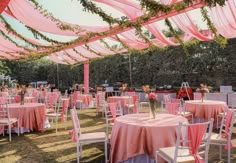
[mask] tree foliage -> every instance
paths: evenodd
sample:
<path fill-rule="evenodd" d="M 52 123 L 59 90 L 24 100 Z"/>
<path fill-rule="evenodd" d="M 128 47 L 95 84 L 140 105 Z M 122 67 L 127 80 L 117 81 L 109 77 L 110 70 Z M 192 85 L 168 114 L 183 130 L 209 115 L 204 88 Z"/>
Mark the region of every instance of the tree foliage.
<path fill-rule="evenodd" d="M 235 78 L 236 72 L 235 64 L 236 62 L 236 39 L 231 39 L 225 49 L 220 48 L 218 44 L 213 41 L 211 42 L 201 42 L 197 45 L 188 47 L 189 56 L 185 57 L 183 49 L 179 46 L 175 47 L 170 47 L 164 51 L 147 52 L 146 54 L 142 54 L 131 53 L 131 59 L 133 82 L 134 86 L 139 87 L 144 84 L 157 85 L 169 85 L 180 86 L 182 81 L 187 80 L 192 85 L 198 86 L 202 82 L 218 87 L 223 84 L 229 84 L 235 86 L 236 82 Z M 58 65 L 45 59 L 36 60 L 28 62 L 12 61 L 4 61 L 0 62 L 0 72 L 15 78 L 20 82 L 25 82 L 40 81 L 44 80 L 50 83 L 58 84 L 57 72 L 58 70 L 59 82 L 60 88 L 71 86 L 74 83 L 83 83 L 83 64 L 75 66 L 62 65 Z M 95 60 L 90 62 L 90 86 L 95 87 L 102 84 L 106 80 L 110 83 L 121 82 L 130 83 L 129 73 L 129 62 L 128 55 L 123 54 L 104 58 L 104 59 Z"/>

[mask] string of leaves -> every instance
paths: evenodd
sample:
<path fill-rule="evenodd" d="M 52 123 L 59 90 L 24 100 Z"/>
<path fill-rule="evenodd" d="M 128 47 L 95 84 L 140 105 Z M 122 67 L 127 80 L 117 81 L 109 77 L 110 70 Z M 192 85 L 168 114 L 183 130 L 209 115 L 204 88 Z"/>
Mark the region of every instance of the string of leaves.
<path fill-rule="evenodd" d="M 215 41 L 216 42 L 220 45 L 221 48 L 225 48 L 225 47 L 227 44 L 227 40 L 226 38 L 222 36 L 217 33 L 217 29 L 216 28 L 209 17 L 208 12 L 205 8 L 201 8 L 201 14 L 203 18 L 203 21 L 206 21 L 207 23 L 208 28 L 211 30 L 214 35 Z"/>
<path fill-rule="evenodd" d="M 115 52 L 116 54 L 116 51 L 112 48 L 110 46 L 104 39 L 100 39 L 100 41 L 105 47 L 111 51 Z"/>
<path fill-rule="evenodd" d="M 81 57 L 85 58 L 86 59 L 91 59 L 85 56 L 79 52 L 74 48 L 73 47 L 73 51 Z"/>
<path fill-rule="evenodd" d="M 28 26 L 24 26 L 31 32 L 32 32 L 32 33 L 36 39 L 40 38 L 44 40 L 53 44 L 66 44 L 66 43 L 54 40 L 46 36 L 34 29 Z"/>
<path fill-rule="evenodd" d="M 186 54 L 187 57 L 189 55 L 189 53 L 184 43 L 180 38 L 178 34 L 176 32 L 171 23 L 168 19 L 165 19 L 165 23 L 169 28 L 170 31 L 174 36 L 178 42 L 179 42 L 183 49 L 185 54 Z"/>
<path fill-rule="evenodd" d="M 104 57 L 104 55 L 102 55 L 102 54 L 97 52 L 90 48 L 91 47 L 87 44 L 85 44 L 85 46 L 87 49 L 88 50 L 93 53 L 101 57 Z"/>
<path fill-rule="evenodd" d="M 6 29 L 9 33 L 11 33 L 25 42 L 33 47 L 38 48 L 36 49 L 43 48 L 49 48 L 48 46 L 38 45 L 31 41 L 26 38 L 17 32 L 16 32 L 15 28 L 14 30 L 13 28 L 1 14 L 0 17 L 0 18 L 3 22 Z"/>
<path fill-rule="evenodd" d="M 44 7 L 43 9 L 43 6 L 39 4 L 36 0 L 31 0 L 31 1 L 40 12 L 42 14 L 46 17 L 53 21 L 54 22 L 56 22 L 57 26 L 62 30 L 69 30 L 74 32 L 77 33 L 83 32 L 83 30 L 81 30 L 81 28 L 77 25 L 73 25 L 73 27 L 68 24 L 64 23 L 58 19 L 54 17 L 52 13 L 48 12 Z"/>

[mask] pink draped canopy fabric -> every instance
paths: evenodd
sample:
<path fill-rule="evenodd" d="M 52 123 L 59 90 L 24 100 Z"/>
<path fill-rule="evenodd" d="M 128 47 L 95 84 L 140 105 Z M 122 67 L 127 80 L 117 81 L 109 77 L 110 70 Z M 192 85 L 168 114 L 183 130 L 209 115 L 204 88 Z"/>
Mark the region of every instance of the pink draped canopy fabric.
<path fill-rule="evenodd" d="M 97 2 L 103 3 L 109 5 L 109 6 L 114 8 L 120 11 L 125 14 L 128 18 L 133 19 L 139 17 L 143 15 L 143 13 L 141 9 L 141 7 L 137 8 L 139 7 L 130 1 L 124 0 L 124 2 L 119 0 L 94 0 Z"/>
<path fill-rule="evenodd" d="M 212 39 L 214 38 L 205 36 L 199 32 L 196 26 L 195 26 L 188 13 L 184 13 L 171 17 L 171 19 L 181 30 L 198 39 L 198 40 L 205 41 L 209 41 L 214 40 Z"/>
<path fill-rule="evenodd" d="M 119 25 L 114 25 L 112 29 L 118 29 L 117 32 L 111 33 L 107 36 L 99 36 L 87 42 L 90 50 L 83 45 L 86 43 L 80 43 L 67 47 L 56 53 L 50 55 L 50 59 L 58 63 L 67 64 L 74 64 L 77 62 L 82 62 L 87 60 L 124 52 L 128 49 L 118 49 L 110 50 L 97 41 L 104 38 L 115 40 L 117 41 L 114 35 L 118 35 L 124 44 L 132 48 L 139 50 L 145 49 L 149 47 L 149 44 L 145 42 L 142 38 L 138 38 L 135 33 L 134 29 L 128 28 L 119 30 Z M 87 32 L 109 32 L 109 26 L 89 26 L 78 24 L 73 24 L 66 22 L 62 23 L 78 29 L 77 31 L 66 30 L 62 30 L 58 27 L 57 22 L 52 20 L 48 17 L 43 15 L 40 11 L 36 9 L 34 5 L 27 0 L 1 0 L 0 5 L 0 13 L 8 6 L 10 10 L 5 10 L 4 13 L 13 18 L 34 29 L 40 31 L 59 35 L 70 36 L 83 36 L 87 35 Z M 178 28 L 186 33 L 180 36 L 184 43 L 196 39 L 203 41 L 212 41 L 214 37 L 210 30 L 199 31 L 195 25 L 188 12 L 190 10 L 204 6 L 206 5 L 200 0 L 195 2 L 189 7 L 185 9 L 186 13 L 174 11 L 166 15 L 165 13 L 158 13 L 158 15 L 142 25 L 156 37 L 149 40 L 159 47 L 169 46 L 178 46 L 179 44 L 174 37 L 167 38 L 163 33 L 156 22 L 170 16 L 172 20 Z M 215 25 L 219 34 L 220 34 L 227 38 L 231 38 L 236 37 L 236 0 L 227 0 L 224 6 L 217 6 L 209 9 L 211 18 Z M 128 0 L 93 0 L 97 3 L 102 3 L 121 12 L 131 20 L 129 21 L 136 21 L 139 17 L 144 15 L 146 12 L 137 2 Z M 4 38 L 0 38 L 1 45 L 0 50 L 1 53 L 0 58 L 9 58 L 13 59 L 21 57 L 17 52 L 26 52 L 25 49 L 18 47 Z M 20 40 L 20 38 L 11 33 L 8 33 L 4 24 L 0 23 L 0 30 L 9 36 Z M 182 0 L 160 0 L 161 4 L 171 5 L 179 2 Z M 36 40 L 25 37 L 27 41 L 40 46 L 46 46 Z M 47 52 L 47 48 L 38 50 L 38 52 Z M 76 53 L 73 49 L 74 48 L 79 53 Z M 55 57 L 51 56 L 55 55 Z M 37 25 L 42 24 L 44 25 Z"/>
<path fill-rule="evenodd" d="M 7 6 L 10 1 L 11 0 L 1 0 L 0 3 L 0 15 L 2 13 Z"/>
<path fill-rule="evenodd" d="M 75 31 L 75 32 L 68 30 L 62 30 L 57 26 L 57 22 L 55 22 L 46 17 L 37 10 L 26 0 L 20 0 L 22 1 L 16 0 L 11 0 L 11 1 L 8 6 L 15 17 L 24 24 L 25 24 L 37 30 L 54 34 L 69 36 L 78 36 L 82 35 L 82 36 L 86 34 L 85 32 L 87 31 L 92 32 L 100 32 L 108 30 L 109 28 L 107 25 L 106 27 L 100 26 L 90 26 L 78 25 L 66 23 L 64 22 L 65 25 L 68 25 L 74 28 L 78 28 L 81 30 L 79 31 Z M 42 25 L 37 25 L 39 24 L 44 24 Z"/>
<path fill-rule="evenodd" d="M 236 4 L 235 0 L 227 0 L 225 6 L 222 7 L 217 5 L 216 7 L 209 9 L 211 18 L 214 23 L 216 27 L 218 32 L 222 35 L 227 38 L 232 38 L 236 37 Z"/>
<path fill-rule="evenodd" d="M 163 45 L 172 46 L 176 46 L 180 44 L 175 43 L 170 40 L 163 34 L 158 26 L 159 25 L 157 25 L 153 23 L 153 24 L 146 25 L 145 28 L 146 28 L 155 36 L 158 41 L 160 41 Z"/>
<path fill-rule="evenodd" d="M 108 55 L 113 54 L 115 54 L 115 52 L 108 49 L 103 46 L 99 43 L 97 42 L 93 42 L 88 44 L 89 46 L 90 47 L 97 52 Z"/>

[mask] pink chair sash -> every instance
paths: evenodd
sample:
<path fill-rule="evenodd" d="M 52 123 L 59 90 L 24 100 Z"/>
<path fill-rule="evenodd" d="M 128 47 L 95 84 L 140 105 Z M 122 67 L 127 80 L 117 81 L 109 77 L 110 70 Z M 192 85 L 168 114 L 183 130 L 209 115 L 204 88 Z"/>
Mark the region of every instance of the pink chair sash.
<path fill-rule="evenodd" d="M 117 103 L 115 102 L 113 103 L 108 103 L 108 107 L 111 112 L 114 122 L 116 119 L 116 111 Z"/>
<path fill-rule="evenodd" d="M 137 109 L 138 105 L 137 107 L 138 95 L 133 95 L 132 97 L 132 101 L 134 105 L 133 109 L 133 113 L 137 113 L 138 110 Z"/>
<path fill-rule="evenodd" d="M 100 99 L 101 95 L 100 94 L 96 94 L 96 113 L 98 113 L 100 104 Z"/>
<path fill-rule="evenodd" d="M 69 131 L 69 133 L 71 136 L 72 142 L 76 142 L 77 138 L 76 140 L 76 136 L 77 132 L 76 134 L 75 129 L 73 129 Z M 79 125 L 77 121 L 77 116 L 76 118 L 77 115 L 76 109 L 75 111 L 70 112 L 72 113 L 71 117 L 72 115 L 74 119 L 76 119 L 76 123 L 75 125 L 74 123 L 75 127 L 77 127 L 78 129 Z"/>
<path fill-rule="evenodd" d="M 61 119 L 62 122 L 65 122 L 65 116 L 64 116 L 69 104 L 69 100 L 63 100 L 62 105 Z"/>
<path fill-rule="evenodd" d="M 0 97 L 0 103 L 6 103 L 6 98 L 4 97 Z"/>
<path fill-rule="evenodd" d="M 197 125 L 192 125 L 188 127 L 188 139 L 191 140 L 188 144 L 190 148 L 189 153 L 190 151 L 190 153 L 195 159 L 195 163 L 204 163 L 204 159 L 203 161 L 200 156 L 197 153 L 203 137 L 204 136 L 207 125 L 205 124 L 195 124 Z"/>
<path fill-rule="evenodd" d="M 177 115 L 179 108 L 179 104 L 177 103 L 172 103 L 168 102 L 167 104 L 166 102 L 166 107 L 169 114 Z"/>
<path fill-rule="evenodd" d="M 72 103 L 74 107 L 76 104 L 76 102 L 78 99 L 77 100 L 79 92 L 77 91 L 73 93 L 72 98 Z"/>

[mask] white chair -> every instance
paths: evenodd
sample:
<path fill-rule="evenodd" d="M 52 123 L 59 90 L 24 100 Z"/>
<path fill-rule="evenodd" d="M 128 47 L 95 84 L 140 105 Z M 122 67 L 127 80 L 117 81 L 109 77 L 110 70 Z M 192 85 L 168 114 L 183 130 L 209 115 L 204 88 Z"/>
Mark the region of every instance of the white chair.
<path fill-rule="evenodd" d="M 225 115 L 228 109 L 229 109 L 227 105 L 224 106 L 224 111 L 218 114 L 216 119 L 217 121 L 216 128 L 219 129 L 219 127 L 220 129 L 219 124 L 221 125 L 221 123 L 219 123 L 219 120 L 223 118 Z"/>
<path fill-rule="evenodd" d="M 101 115 L 104 115 L 106 110 L 107 103 L 105 97 L 105 92 L 101 92 L 95 95 L 96 101 L 96 114 L 98 117 L 99 112 L 103 114 Z"/>
<path fill-rule="evenodd" d="M 136 113 L 140 111 L 138 111 L 138 96 L 136 95 L 131 95 L 133 96 L 129 96 L 128 103 L 127 105 L 126 103 L 126 106 L 128 110 L 128 115 L 130 113 L 130 109 L 133 114 L 134 112 L 135 114 L 134 109 L 137 109 L 136 112 Z"/>
<path fill-rule="evenodd" d="M 77 162 L 79 163 L 80 161 L 80 157 L 82 154 L 82 145 L 85 144 L 90 144 L 95 143 L 102 142 L 104 143 L 105 153 L 105 162 L 107 162 L 107 137 L 105 132 L 88 133 L 84 134 L 81 133 L 79 119 L 77 113 L 77 112 L 74 107 L 72 110 L 71 108 L 71 116 L 73 124 L 74 132 L 76 136 L 77 152 Z"/>
<path fill-rule="evenodd" d="M 168 102 L 165 104 L 166 108 L 166 109 L 169 114 L 180 115 L 187 118 L 190 117 L 191 117 L 191 120 L 193 124 L 193 114 L 190 112 L 188 112 L 184 111 L 182 105 L 181 107 L 181 103 L 172 102 Z"/>
<path fill-rule="evenodd" d="M 19 123 L 17 119 L 18 118 L 11 118 L 10 115 L 9 109 L 7 104 L 6 103 L 4 104 L 0 104 L 0 126 L 4 127 L 3 128 L 3 137 L 5 133 L 5 129 L 4 129 L 6 125 L 8 127 L 9 141 L 11 141 L 11 128 L 13 124 L 17 123 L 18 135 L 18 137 L 20 132 L 19 127 Z"/>
<path fill-rule="evenodd" d="M 47 94 L 45 99 L 46 111 L 48 113 L 55 113 L 57 108 L 58 98 L 57 94 L 55 93 L 50 93 L 52 92 L 48 93 Z"/>
<path fill-rule="evenodd" d="M 105 115 L 106 119 L 106 132 L 108 139 L 109 137 L 109 128 L 112 128 L 116 119 L 116 117 L 122 116 L 123 114 L 122 107 L 121 109 L 120 102 L 114 102 L 112 103 L 107 103 Z"/>
<path fill-rule="evenodd" d="M 181 104 L 179 108 L 178 116 L 179 115 L 180 115 L 187 118 L 190 117 L 191 117 L 191 118 L 192 124 L 194 119 L 193 118 L 193 113 L 186 111 L 185 110 L 185 105 L 183 104 Z M 181 103 L 183 103 L 182 101 Z"/>
<path fill-rule="evenodd" d="M 166 94 L 168 95 L 163 95 L 163 101 L 161 101 L 161 111 L 163 112 L 167 112 L 166 109 L 166 103 L 171 102 L 171 99 L 170 95 Z"/>
<path fill-rule="evenodd" d="M 146 107 L 150 108 L 150 103 L 147 97 L 145 97 L 145 101 L 142 101 L 141 96 L 141 92 L 139 95 L 139 101 L 138 99 L 139 103 L 139 108 L 142 110 L 144 106 L 148 106 Z"/>
<path fill-rule="evenodd" d="M 56 112 L 47 113 L 46 116 L 48 119 L 52 121 L 53 124 L 54 121 L 55 119 L 56 134 L 57 132 L 57 128 L 58 120 L 61 118 L 62 121 L 64 121 L 65 128 L 66 130 L 67 114 L 69 102 L 69 98 L 68 100 L 64 100 L 64 101 L 63 103 L 60 99 L 56 106 Z"/>
<path fill-rule="evenodd" d="M 203 160 L 203 156 L 205 163 L 209 162 L 208 161 L 208 155 L 210 138 L 212 130 L 213 122 L 213 118 L 211 121 L 203 123 L 191 124 L 185 124 L 181 122 L 179 124 L 177 132 L 177 138 L 176 145 L 172 147 L 159 148 L 156 152 L 156 163 L 158 163 L 158 158 L 159 156 L 165 160 L 169 163 L 186 162 L 190 163 L 194 163 L 196 159 L 198 159 Z"/>
<path fill-rule="evenodd" d="M 214 133 L 211 135 L 210 144 L 218 145 L 219 146 L 220 154 L 219 152 L 220 161 L 222 158 L 222 146 L 226 146 L 225 147 L 228 151 L 227 150 L 227 155 L 228 159 L 227 162 L 230 163 L 230 159 L 231 145 L 231 140 L 232 132 L 235 116 L 235 112 L 233 110 L 229 109 L 228 109 L 222 119 L 221 124 L 220 130 L 219 133 Z"/>

